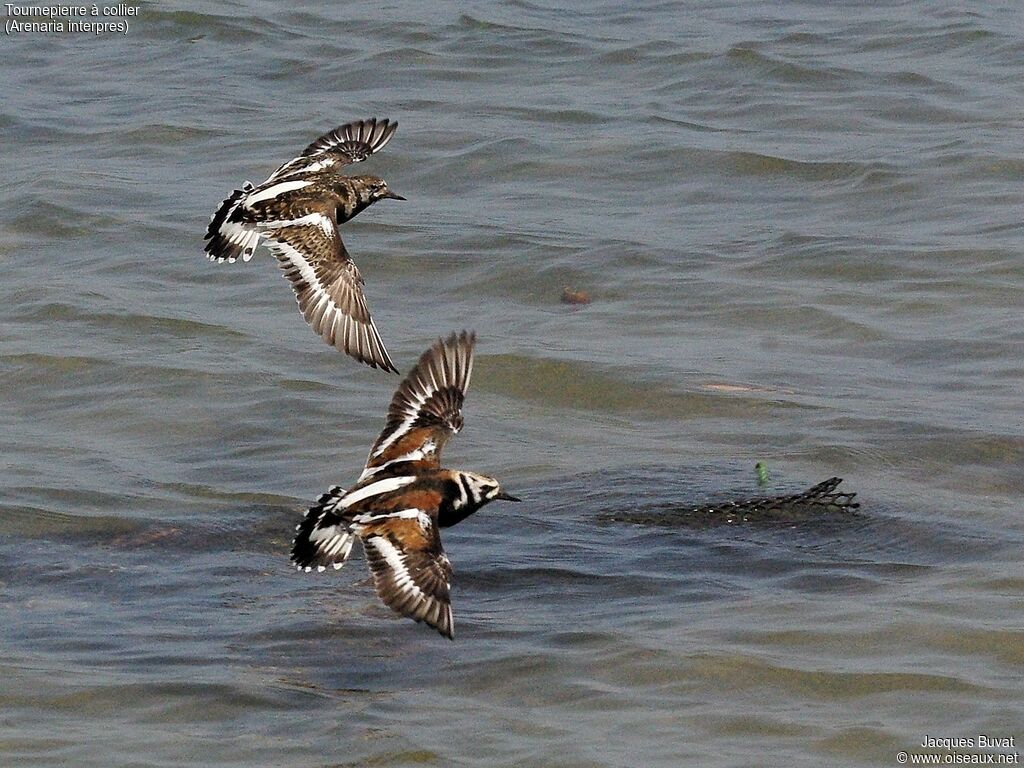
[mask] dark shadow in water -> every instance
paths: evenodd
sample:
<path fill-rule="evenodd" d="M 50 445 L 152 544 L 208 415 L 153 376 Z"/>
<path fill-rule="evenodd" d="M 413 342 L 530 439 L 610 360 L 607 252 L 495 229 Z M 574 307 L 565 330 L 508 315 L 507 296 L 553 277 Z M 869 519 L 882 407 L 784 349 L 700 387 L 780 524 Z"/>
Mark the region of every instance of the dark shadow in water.
<path fill-rule="evenodd" d="M 426 629 L 399 618 L 376 599 L 360 554 L 341 572 L 297 574 L 288 562 L 289 544 L 303 505 L 239 501 L 188 520 L 171 516 L 166 523 L 76 513 L 72 502 L 64 510 L 0 507 L 0 560 L 10 621 L 0 633 L 0 641 L 69 663 L 147 675 L 158 681 L 192 675 L 198 663 L 213 670 L 258 665 L 278 681 L 277 694 L 287 699 L 324 696 L 343 699 L 436 683 L 436 668 L 463 675 L 484 674 L 496 649 L 512 658 L 530 658 L 570 637 L 589 637 L 601 648 L 616 647 L 637 633 L 662 627 L 684 627 L 710 605 L 742 600 L 748 605 L 771 605 L 782 596 L 822 596 L 859 606 L 864 598 L 882 599 L 898 584 L 950 563 L 984 559 L 1021 542 L 1001 531 L 931 520 L 925 502 L 919 510 L 901 510 L 844 489 L 835 479 L 798 493 L 758 493 L 748 467 L 647 467 L 558 478 L 521 489 L 522 505 L 492 505 L 444 535 L 453 564 L 458 643 L 451 645 Z"/>
<path fill-rule="evenodd" d="M 856 493 L 837 489 L 843 479 L 834 477 L 797 493 L 754 496 L 688 506 L 674 504 L 642 510 L 609 513 L 598 518 L 608 522 L 622 522 L 643 525 L 677 526 L 682 525 L 704 526 L 748 524 L 785 523 L 820 519 L 822 515 L 843 513 L 854 514 L 860 505 L 855 501 Z"/>
<path fill-rule="evenodd" d="M 878 499 L 864 500 L 848 482 L 834 477 L 805 489 L 764 492 L 753 483 L 749 467 L 714 466 L 650 467 L 594 472 L 549 480 L 520 492 L 526 503 L 515 509 L 487 509 L 466 523 L 461 530 L 486 531 L 500 521 L 515 517 L 514 529 L 502 524 L 510 544 L 518 537 L 548 536 L 553 525 L 560 529 L 562 542 L 570 546 L 575 541 L 592 545 L 606 535 L 638 535 L 647 530 L 678 533 L 678 545 L 767 542 L 796 551 L 836 549 L 841 558 L 925 565 L 980 557 L 1008 543 L 1004 532 L 993 532 L 968 524 L 931 521 L 925 499 L 920 510 L 900 510 Z M 303 505 L 259 504 L 237 504 L 193 522 L 156 523 L 149 521 L 32 509 L 30 515 L 19 515 L 21 508 L 10 508 L 0 529 L 30 539 L 54 539 L 128 552 L 143 550 L 214 552 L 228 550 L 281 555 L 285 564 L 293 530 L 304 511 Z M 566 563 L 556 560 L 547 565 L 560 570 Z M 659 547 L 672 545 L 662 538 Z"/>
<path fill-rule="evenodd" d="M 859 496 L 849 482 L 833 478 L 806 489 L 761 494 L 754 484 L 749 467 L 650 467 L 590 473 L 552 481 L 539 488 L 535 496 L 545 509 L 539 514 L 546 519 L 581 520 L 585 514 L 598 527 L 618 530 L 620 535 L 644 538 L 646 533 L 657 534 L 657 547 L 662 550 L 676 546 L 686 551 L 757 547 L 759 557 L 878 566 L 923 567 L 985 557 L 1010 544 L 1005 533 L 970 524 L 935 519 L 924 498 L 919 510 L 898 509 L 884 500 Z M 746 557 L 747 567 L 756 568 Z"/>

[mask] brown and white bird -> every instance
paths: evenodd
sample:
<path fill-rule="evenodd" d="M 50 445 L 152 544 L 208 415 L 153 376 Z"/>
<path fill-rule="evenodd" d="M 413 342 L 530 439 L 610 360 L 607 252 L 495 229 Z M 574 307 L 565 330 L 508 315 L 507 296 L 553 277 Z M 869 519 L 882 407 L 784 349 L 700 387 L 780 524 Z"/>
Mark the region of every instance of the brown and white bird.
<path fill-rule="evenodd" d="M 338 172 L 343 166 L 362 161 L 383 148 L 394 135 L 398 123 L 373 119 L 344 124 L 313 141 L 299 156 L 283 164 L 263 183 L 254 187 L 249 181 L 229 196 L 212 217 L 205 236 L 207 256 L 217 262 L 249 261 L 262 239 L 281 265 L 293 288 L 300 311 L 309 325 L 327 342 L 367 365 L 397 373 L 370 315 L 363 290 L 364 281 L 341 240 L 338 225 L 350 220 L 365 208 L 382 199 L 406 199 L 390 191 L 385 180 L 372 176 L 344 176 Z"/>
<path fill-rule="evenodd" d="M 475 334 L 464 332 L 436 342 L 421 358 L 396 391 L 389 408 L 386 425 L 373 446 L 358 482 L 346 491 L 336 486 L 320 497 L 297 527 L 290 558 L 300 570 L 340 568 L 350 555 L 356 537 L 361 541 L 379 597 L 396 612 L 432 627 L 451 640 L 455 636 L 450 597 L 452 568 L 441 542 L 439 529 L 455 525 L 493 500 L 520 501 L 503 491 L 496 479 L 478 473 L 441 468 L 439 458 L 443 445 L 463 427 L 462 406 L 472 371 Z"/>

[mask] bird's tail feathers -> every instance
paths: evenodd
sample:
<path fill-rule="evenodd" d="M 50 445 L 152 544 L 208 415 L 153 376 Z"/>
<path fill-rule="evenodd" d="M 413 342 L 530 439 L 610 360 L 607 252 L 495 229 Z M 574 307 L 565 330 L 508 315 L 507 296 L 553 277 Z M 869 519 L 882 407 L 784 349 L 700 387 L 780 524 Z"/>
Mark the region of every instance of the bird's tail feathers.
<path fill-rule="evenodd" d="M 244 222 L 238 212 L 241 202 L 253 188 L 250 182 L 246 182 L 242 189 L 234 191 L 221 205 L 211 218 L 205 237 L 205 251 L 211 260 L 219 262 L 227 261 L 233 264 L 240 256 L 245 262 L 251 258 L 259 242 L 260 233 L 252 225 Z"/>
<path fill-rule="evenodd" d="M 339 505 L 346 492 L 336 485 L 322 495 L 306 513 L 303 519 L 296 527 L 296 536 L 292 543 L 291 560 L 298 569 L 308 572 L 314 569 L 324 571 L 326 567 L 341 568 L 349 556 L 357 536 L 351 527 L 351 522 L 342 513 Z"/>

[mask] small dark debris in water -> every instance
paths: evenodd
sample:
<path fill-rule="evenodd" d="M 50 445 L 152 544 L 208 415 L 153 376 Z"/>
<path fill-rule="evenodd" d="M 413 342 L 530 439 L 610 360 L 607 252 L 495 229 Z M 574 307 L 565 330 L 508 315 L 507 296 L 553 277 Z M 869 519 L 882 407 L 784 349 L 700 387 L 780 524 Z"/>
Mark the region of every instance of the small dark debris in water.
<path fill-rule="evenodd" d="M 833 477 L 800 493 L 776 496 L 761 496 L 712 504 L 637 512 L 620 513 L 604 517 L 606 521 L 653 525 L 681 525 L 697 523 L 710 524 L 727 524 L 767 522 L 782 523 L 809 519 L 807 514 L 851 512 L 859 508 L 860 504 L 854 500 L 857 493 L 836 490 L 843 479 Z"/>
<path fill-rule="evenodd" d="M 755 471 L 757 478 L 758 485 L 762 487 L 767 486 L 769 479 L 766 464 L 763 462 L 757 462 L 755 465 Z"/>
<path fill-rule="evenodd" d="M 591 297 L 586 291 L 574 289 L 567 286 L 563 288 L 560 298 L 561 303 L 569 305 L 586 305 L 591 303 Z"/>

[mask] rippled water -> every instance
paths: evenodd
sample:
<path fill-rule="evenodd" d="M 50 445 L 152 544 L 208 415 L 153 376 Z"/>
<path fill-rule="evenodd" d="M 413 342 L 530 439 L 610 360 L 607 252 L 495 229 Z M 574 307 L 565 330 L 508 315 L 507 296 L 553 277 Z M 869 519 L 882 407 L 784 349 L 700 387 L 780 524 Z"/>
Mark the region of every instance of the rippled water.
<path fill-rule="evenodd" d="M 933 4 L 765 4 L 399 3 L 308 5 L 145 4 L 126 36 L 15 34 L 3 39 L 0 356 L 4 496 L 0 508 L 0 764 L 54 766 L 666 766 L 891 765 L 925 737 L 1024 736 L 1022 323 L 1023 38 L 1017 9 L 944 10 Z M 375 599 L 360 559 L 336 574 L 295 574 L 286 561 L 291 529 L 304 507 L 329 485 L 354 481 L 398 379 L 356 365 L 314 338 L 265 252 L 250 264 L 212 265 L 202 257 L 202 232 L 217 203 L 244 178 L 258 181 L 326 128 L 374 114 L 400 121 L 396 139 L 366 167 L 410 199 L 367 210 L 344 231 L 389 351 L 404 370 L 437 335 L 472 326 L 481 337 L 464 432 L 447 447 L 447 464 L 493 473 L 526 504 L 490 507 L 445 535 L 455 575 L 456 643 L 395 616 Z M 857 513 L 712 526 L 672 512 L 703 499 L 797 490 L 836 473 L 863 503 Z M 589 306 L 559 304 L 563 286 L 589 292 Z M 756 486 L 755 461 L 769 466 L 768 488 Z"/>

